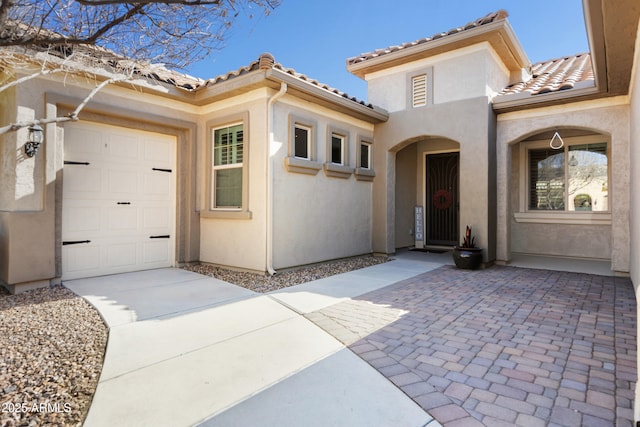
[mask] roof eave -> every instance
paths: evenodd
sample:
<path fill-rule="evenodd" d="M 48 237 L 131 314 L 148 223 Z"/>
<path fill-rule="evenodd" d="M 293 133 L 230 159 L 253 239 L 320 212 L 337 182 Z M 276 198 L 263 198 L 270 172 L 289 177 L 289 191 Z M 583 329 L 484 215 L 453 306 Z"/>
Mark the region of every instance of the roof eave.
<path fill-rule="evenodd" d="M 538 108 L 573 102 L 583 101 L 602 97 L 602 92 L 594 83 L 587 86 L 561 91 L 533 95 L 529 93 L 521 93 L 496 96 L 493 100 L 492 105 L 493 110 L 497 113 L 503 113 L 533 108 Z"/>
<path fill-rule="evenodd" d="M 195 104 L 203 105 L 236 96 L 263 87 L 278 88 L 282 82 L 288 85 L 288 93 L 316 104 L 327 107 L 373 124 L 387 121 L 389 116 L 385 110 L 378 107 L 371 107 L 349 99 L 310 83 L 301 80 L 294 76 L 276 68 L 271 68 L 264 70 L 255 70 L 247 73 L 202 89 L 196 92 Z"/>
<path fill-rule="evenodd" d="M 373 106 L 368 106 L 344 97 L 315 85 L 305 82 L 279 69 L 273 68 L 265 71 L 265 78 L 271 81 L 288 84 L 288 92 L 301 98 L 332 109 L 355 117 L 373 124 L 384 122 L 388 120 L 389 116 L 388 112 L 381 108 Z"/>
<path fill-rule="evenodd" d="M 516 71 L 530 66 L 530 62 L 509 22 L 505 19 L 427 42 L 352 64 L 347 61 L 347 70 L 360 78 L 364 78 L 366 74 L 409 62 L 413 60 L 425 58 L 486 41 L 492 45 L 510 71 Z"/>

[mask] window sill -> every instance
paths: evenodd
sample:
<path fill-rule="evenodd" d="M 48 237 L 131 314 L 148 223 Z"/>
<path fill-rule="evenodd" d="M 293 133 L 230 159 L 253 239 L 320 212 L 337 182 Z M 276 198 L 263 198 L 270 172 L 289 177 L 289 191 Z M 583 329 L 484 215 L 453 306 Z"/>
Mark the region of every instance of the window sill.
<path fill-rule="evenodd" d="M 312 175 L 316 175 L 322 167 L 322 164 L 314 161 L 302 159 L 294 157 L 286 157 L 285 160 L 285 167 L 288 172 L 307 174 Z"/>
<path fill-rule="evenodd" d="M 611 225 L 611 212 L 530 212 L 520 212 L 514 213 L 514 218 L 517 223 L 534 223 L 557 224 L 599 225 Z"/>
<path fill-rule="evenodd" d="M 232 210 L 227 210 L 221 209 L 219 210 L 213 210 L 201 211 L 201 218 L 220 219 L 252 219 L 252 211 Z"/>
<path fill-rule="evenodd" d="M 354 173 L 354 168 L 333 163 L 324 163 L 324 171 L 326 176 L 347 179 Z"/>
<path fill-rule="evenodd" d="M 355 173 L 356 179 L 360 181 L 373 181 L 374 177 L 375 177 L 375 173 L 373 170 L 369 169 L 360 168 L 356 168 Z"/>

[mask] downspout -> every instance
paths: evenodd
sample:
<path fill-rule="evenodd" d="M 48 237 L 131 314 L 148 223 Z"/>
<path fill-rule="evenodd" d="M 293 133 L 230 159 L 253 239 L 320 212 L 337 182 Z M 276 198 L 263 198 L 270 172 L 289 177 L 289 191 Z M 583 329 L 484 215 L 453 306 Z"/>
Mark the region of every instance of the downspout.
<path fill-rule="evenodd" d="M 267 105 L 267 142 L 265 152 L 267 161 L 266 182 L 266 267 L 269 274 L 273 276 L 277 273 L 273 267 L 273 181 L 272 162 L 270 150 L 274 142 L 273 130 L 274 112 L 273 106 L 277 100 L 283 96 L 287 91 L 288 87 L 286 83 L 281 82 L 280 90 L 269 99 Z M 259 65 L 261 70 L 270 70 L 273 66 L 275 61 L 272 55 L 265 53 L 260 56 Z"/>

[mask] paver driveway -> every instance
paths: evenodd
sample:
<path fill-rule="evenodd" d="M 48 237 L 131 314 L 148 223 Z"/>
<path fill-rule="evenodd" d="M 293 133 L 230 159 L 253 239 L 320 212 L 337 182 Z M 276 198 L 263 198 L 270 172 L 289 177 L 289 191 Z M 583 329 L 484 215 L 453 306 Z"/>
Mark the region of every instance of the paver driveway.
<path fill-rule="evenodd" d="M 482 271 L 465 271 L 445 266 L 438 269 L 312 313 L 306 316 L 341 340 L 404 391 L 445 426 L 507 425 L 538 426 L 631 426 L 633 418 L 632 406 L 636 374 L 636 307 L 633 287 L 629 279 L 571 273 L 496 266 Z"/>

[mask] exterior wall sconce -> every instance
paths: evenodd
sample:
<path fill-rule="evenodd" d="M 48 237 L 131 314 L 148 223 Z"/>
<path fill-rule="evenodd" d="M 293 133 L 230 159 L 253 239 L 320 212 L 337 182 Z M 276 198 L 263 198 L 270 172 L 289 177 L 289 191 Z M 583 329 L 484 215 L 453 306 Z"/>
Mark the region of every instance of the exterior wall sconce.
<path fill-rule="evenodd" d="M 28 157 L 32 157 L 35 156 L 43 140 L 43 128 L 36 124 L 28 128 L 29 133 L 28 136 L 28 140 L 25 145 L 25 152 Z"/>

